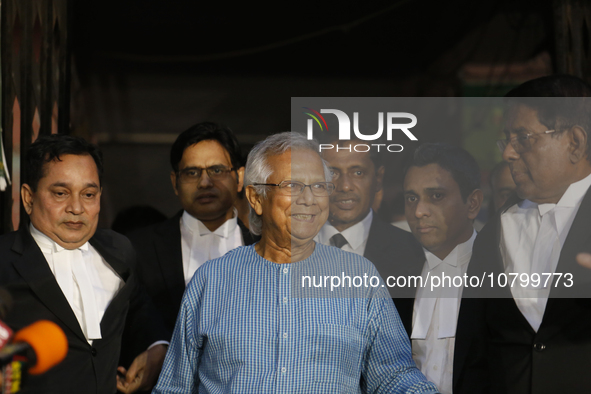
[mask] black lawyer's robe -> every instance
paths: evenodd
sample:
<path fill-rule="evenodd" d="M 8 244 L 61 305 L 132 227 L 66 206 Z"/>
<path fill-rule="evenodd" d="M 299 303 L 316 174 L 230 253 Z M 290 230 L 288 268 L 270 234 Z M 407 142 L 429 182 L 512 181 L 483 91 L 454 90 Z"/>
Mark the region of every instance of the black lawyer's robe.
<path fill-rule="evenodd" d="M 145 289 L 164 318 L 165 326 L 172 332 L 174 328 L 180 305 L 185 288 L 185 282 L 183 270 L 180 226 L 179 221 L 183 213 L 182 210 L 166 221 L 137 230 L 128 235 L 138 255 L 138 275 Z M 261 238 L 252 235 L 239 218 L 237 223 L 240 227 L 245 245 L 250 245 Z"/>
<path fill-rule="evenodd" d="M 422 247 L 416 240 L 412 234 L 383 221 L 374 213 L 365 250 L 363 255 L 374 264 L 385 282 L 389 276 L 420 276 L 423 268 L 425 257 Z M 412 330 L 412 317 L 415 293 L 416 289 L 408 287 L 402 288 L 393 287 L 389 289 L 398 312 L 409 337 Z"/>
<path fill-rule="evenodd" d="M 30 234 L 27 225 L 19 230 L 0 237 L 0 284 L 10 292 L 14 300 L 14 304 L 5 321 L 13 329 L 18 330 L 41 319 L 49 320 L 59 325 L 67 336 L 69 349 L 65 360 L 44 374 L 29 377 L 21 393 L 57 393 L 112 394 L 116 391 L 116 374 L 124 327 L 135 334 L 134 343 L 129 345 L 138 354 L 155 341 L 165 339 L 168 335 L 147 297 L 141 290 L 134 271 L 135 254 L 128 240 L 121 235 L 110 230 L 98 230 L 89 242 L 119 275 L 125 283 L 108 306 L 101 321 L 102 339 L 94 341 L 92 347 L 86 340 L 75 316 L 52 273 L 41 251 Z"/>
<path fill-rule="evenodd" d="M 591 251 L 591 191 L 587 191 L 561 251 L 556 273 L 572 273 L 575 286 L 568 288 L 563 286 L 563 279 L 556 288 L 554 281 L 540 328 L 536 334 L 516 305 L 509 288 L 479 289 L 465 289 L 460 311 L 454 361 L 454 393 L 489 393 L 526 394 L 587 393 L 591 391 L 591 290 L 591 271 L 577 265 L 575 258 L 579 252 Z M 504 269 L 499 247 L 500 235 L 500 218 L 499 214 L 484 227 L 475 242 L 472 256 L 467 275 L 487 276 L 492 273 L 495 280 Z M 515 204 L 518 200 L 510 201 L 507 206 Z"/>

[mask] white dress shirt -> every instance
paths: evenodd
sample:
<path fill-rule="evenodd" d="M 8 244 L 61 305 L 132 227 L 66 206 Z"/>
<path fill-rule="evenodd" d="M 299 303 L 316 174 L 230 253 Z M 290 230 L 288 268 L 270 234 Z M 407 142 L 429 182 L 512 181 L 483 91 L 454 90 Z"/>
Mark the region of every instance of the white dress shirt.
<path fill-rule="evenodd" d="M 100 322 L 108 306 L 117 293 L 122 287 L 124 283 L 121 277 L 115 271 L 88 242 L 78 248 L 81 254 L 75 254 L 77 250 L 73 252 L 65 249 L 30 224 L 30 231 L 33 238 L 41 250 L 64 295 L 73 311 L 87 340 L 91 345 L 94 339 L 101 339 Z M 81 257 L 83 261 L 77 261 Z"/>
<path fill-rule="evenodd" d="M 340 233 L 343 235 L 347 242 L 341 249 L 345 251 L 354 253 L 363 256 L 366 247 L 370 229 L 373 218 L 373 213 L 371 209 L 363 220 L 348 228 Z M 315 241 L 329 246 L 331 237 L 340 232 L 327 221 L 323 226 L 318 234 L 315 238 Z"/>
<path fill-rule="evenodd" d="M 557 204 L 538 204 L 528 200 L 523 201 L 511 207 L 501 215 L 501 230 L 500 249 L 506 273 L 527 273 L 530 277 L 534 273 L 542 274 L 546 273 L 553 274 L 556 269 L 562 248 L 580 206 L 583 198 L 591 184 L 591 174 L 587 177 L 570 185 Z M 536 332 L 541 324 L 551 287 L 552 282 L 550 279 L 547 286 L 529 287 L 525 288 L 518 286 L 511 287 L 512 294 L 517 305 L 521 312 Z M 546 281 L 541 275 L 542 282 Z"/>
<path fill-rule="evenodd" d="M 237 222 L 237 212 L 234 208 L 234 215 L 213 232 L 212 232 L 199 220 L 190 215 L 187 211 L 184 211 L 180 220 L 181 240 L 183 271 L 186 285 L 188 284 L 197 269 L 207 261 L 220 257 L 232 250 L 244 244 L 240 227 Z"/>
<path fill-rule="evenodd" d="M 442 394 L 451 394 L 453 382 L 453 362 L 455 338 L 459 308 L 463 286 L 457 287 L 453 286 L 445 289 L 438 288 L 431 292 L 429 287 L 418 287 L 413 310 L 413 328 L 411 336 L 413 357 L 418 367 L 428 380 L 436 384 Z M 423 267 L 422 276 L 424 282 L 428 275 L 441 277 L 443 275 L 452 277 L 457 276 L 461 277 L 466 273 L 472 253 L 473 244 L 476 237 L 476 230 L 469 240 L 456 246 L 448 256 L 441 260 L 433 254 L 425 250 L 426 261 Z"/>

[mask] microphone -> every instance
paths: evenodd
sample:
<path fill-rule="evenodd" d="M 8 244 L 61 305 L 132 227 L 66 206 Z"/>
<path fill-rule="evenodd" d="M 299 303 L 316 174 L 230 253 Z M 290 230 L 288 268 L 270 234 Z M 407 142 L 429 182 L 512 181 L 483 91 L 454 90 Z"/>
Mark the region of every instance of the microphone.
<path fill-rule="evenodd" d="M 16 362 L 25 363 L 29 373 L 33 375 L 41 374 L 58 364 L 65 358 L 68 350 L 68 344 L 66 336 L 60 327 L 51 321 L 43 320 L 34 323 L 20 330 L 14 335 L 13 342 L 0 349 L 0 367 Z"/>

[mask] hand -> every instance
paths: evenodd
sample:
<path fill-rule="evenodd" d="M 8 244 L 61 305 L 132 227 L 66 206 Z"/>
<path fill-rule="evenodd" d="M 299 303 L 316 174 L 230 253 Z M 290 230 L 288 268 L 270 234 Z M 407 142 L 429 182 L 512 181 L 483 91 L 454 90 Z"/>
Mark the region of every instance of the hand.
<path fill-rule="evenodd" d="M 591 254 L 587 253 L 579 253 L 576 257 L 577 263 L 586 268 L 587 268 L 591 269 Z"/>
<path fill-rule="evenodd" d="M 168 347 L 167 345 L 157 345 L 142 353 L 135 358 L 128 371 L 123 366 L 118 367 L 117 384 L 117 389 L 121 392 L 127 394 L 133 393 L 139 390 L 151 390 L 156 383 L 161 370 L 162 366 Z"/>

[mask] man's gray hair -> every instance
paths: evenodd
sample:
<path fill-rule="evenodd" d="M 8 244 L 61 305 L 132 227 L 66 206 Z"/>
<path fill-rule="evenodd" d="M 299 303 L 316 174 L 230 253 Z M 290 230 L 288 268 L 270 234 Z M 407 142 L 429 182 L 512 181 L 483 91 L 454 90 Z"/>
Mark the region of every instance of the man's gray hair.
<path fill-rule="evenodd" d="M 324 159 L 320 156 L 318 143 L 314 140 L 309 140 L 301 134 L 296 132 L 284 132 L 275 134 L 256 144 L 249 154 L 245 170 L 244 181 L 245 187 L 250 185 L 254 188 L 257 194 L 266 199 L 266 193 L 268 186 L 252 185 L 258 183 L 267 183 L 269 178 L 273 171 L 268 162 L 268 157 L 282 154 L 290 150 L 303 149 L 311 150 L 317 154 L 322 162 L 326 181 L 331 181 L 331 174 L 327 164 Z M 249 217 L 250 232 L 256 235 L 260 235 L 262 228 L 262 218 L 250 206 Z"/>

